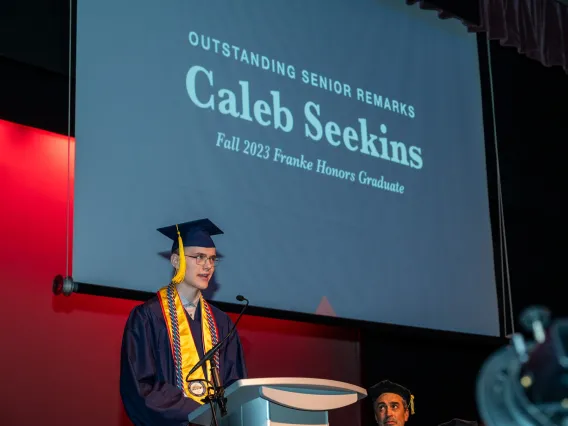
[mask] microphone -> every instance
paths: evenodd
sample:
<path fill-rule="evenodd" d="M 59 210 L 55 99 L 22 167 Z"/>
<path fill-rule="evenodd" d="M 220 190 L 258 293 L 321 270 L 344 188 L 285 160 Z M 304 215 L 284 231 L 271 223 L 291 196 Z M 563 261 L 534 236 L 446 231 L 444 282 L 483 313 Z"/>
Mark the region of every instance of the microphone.
<path fill-rule="evenodd" d="M 236 296 L 237 301 L 244 301 L 246 302 L 233 326 L 227 335 L 204 355 L 202 359 L 192 368 L 186 377 L 186 382 L 188 382 L 190 377 L 198 368 L 202 367 L 204 363 L 211 359 L 214 355 L 220 348 L 228 339 L 228 338 L 234 334 L 237 325 L 243 315 L 249 304 L 249 300 L 241 295 Z"/>

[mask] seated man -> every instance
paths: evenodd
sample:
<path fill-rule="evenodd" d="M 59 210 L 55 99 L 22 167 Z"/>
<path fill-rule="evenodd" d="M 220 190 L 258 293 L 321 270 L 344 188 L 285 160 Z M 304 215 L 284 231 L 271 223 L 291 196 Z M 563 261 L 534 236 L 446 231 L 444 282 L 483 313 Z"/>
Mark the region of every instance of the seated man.
<path fill-rule="evenodd" d="M 379 426 L 404 426 L 408 420 L 410 414 L 414 414 L 414 397 L 409 390 L 398 384 L 385 380 L 376 384 L 370 388 L 368 393 L 373 402 L 373 406 L 376 420 Z"/>
<path fill-rule="evenodd" d="M 247 376 L 243 354 L 238 334 L 234 333 L 221 347 L 217 354 L 189 376 L 190 371 L 211 348 L 227 336 L 233 324 L 229 317 L 222 311 L 206 302 L 201 292 L 207 288 L 217 262 L 216 249 L 210 235 L 223 234 L 213 223 L 206 219 L 163 228 L 158 230 L 173 240 L 171 262 L 176 272 L 170 284 L 160 289 L 154 297 L 133 309 L 126 323 L 122 342 L 120 376 L 120 393 L 127 414 L 135 426 L 158 425 L 188 425 L 188 415 L 202 405 L 209 385 L 212 381 L 211 372 L 213 366 L 218 372 L 222 386 L 227 387 L 232 383 Z"/>

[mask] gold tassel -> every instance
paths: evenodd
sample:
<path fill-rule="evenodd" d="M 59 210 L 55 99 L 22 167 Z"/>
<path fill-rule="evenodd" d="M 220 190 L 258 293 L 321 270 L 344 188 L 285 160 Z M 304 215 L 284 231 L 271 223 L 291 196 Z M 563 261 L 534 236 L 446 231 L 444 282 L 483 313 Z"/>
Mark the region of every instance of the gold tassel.
<path fill-rule="evenodd" d="M 411 394 L 410 401 L 410 406 L 411 414 L 415 414 L 414 405 L 414 395 Z"/>
<path fill-rule="evenodd" d="M 184 248 L 183 243 L 179 229 L 177 225 L 176 226 L 178 237 L 179 267 L 176 274 L 172 279 L 172 284 L 179 284 L 184 280 L 186 271 L 186 261 L 184 253 Z"/>

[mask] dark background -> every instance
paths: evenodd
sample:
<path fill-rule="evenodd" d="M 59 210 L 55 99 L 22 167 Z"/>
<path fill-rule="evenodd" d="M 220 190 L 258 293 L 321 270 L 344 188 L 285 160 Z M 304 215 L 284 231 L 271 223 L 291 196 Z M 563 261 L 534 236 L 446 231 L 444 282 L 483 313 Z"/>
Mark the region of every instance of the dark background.
<path fill-rule="evenodd" d="M 496 231 L 499 202 L 497 187 L 501 189 L 507 258 L 503 259 L 506 291 L 509 282 L 513 306 L 501 297 L 501 303 L 516 318 L 525 307 L 543 303 L 557 317 L 568 315 L 568 307 L 562 298 L 563 266 L 561 236 L 566 233 L 563 208 L 566 162 L 561 147 L 568 133 L 568 75 L 560 68 L 549 68 L 493 41 L 489 43 L 490 69 L 486 63 L 486 41 L 483 33 L 479 38 L 482 65 L 485 118 L 491 121 L 493 101 L 498 150 L 493 153 L 492 125 L 486 126 L 492 212 Z M 504 342 L 500 339 L 470 338 L 449 333 L 429 332 L 381 326 L 367 327 L 352 323 L 339 328 L 293 322 L 294 318 L 274 320 L 263 316 L 248 316 L 241 324 L 255 351 L 265 350 L 260 343 L 268 333 L 275 342 L 289 339 L 291 350 L 272 361 L 290 364 L 252 368 L 259 375 L 314 375 L 338 379 L 339 359 L 349 352 L 359 364 L 346 377 L 359 376 L 349 381 L 366 387 L 383 378 L 401 382 L 415 392 L 417 414 L 410 425 L 434 425 L 455 417 L 475 418 L 474 384 L 476 374 L 485 358 Z M 113 399 L 111 411 L 120 406 L 114 376 L 110 379 L 109 365 L 117 365 L 118 352 L 94 356 L 93 352 L 105 347 L 115 351 L 124 319 L 134 302 L 79 295 L 60 301 L 49 294 L 50 278 L 61 271 L 49 266 L 27 284 L 27 299 L 43 291 L 42 308 L 47 322 L 58 323 L 66 314 L 66 335 L 55 329 L 43 330 L 42 351 L 31 343 L 26 348 L 36 352 L 34 357 L 19 356 L 25 333 L 7 332 L 0 337 L 13 350 L 9 364 L 2 365 L 2 376 L 12 381 L 33 382 L 32 391 L 22 384 L 18 391 L 6 389 L 0 400 L 0 418 L 6 416 L 5 424 L 31 424 L 41 420 L 48 424 L 108 424 L 104 404 Z M 0 119 L 66 135 L 69 127 L 68 104 L 69 98 L 69 5 L 66 0 L 3 2 L 0 9 Z M 32 251 L 46 253 L 56 245 L 50 240 L 55 232 L 23 220 L 18 222 L 25 230 L 0 241 L 0 252 L 5 255 L 26 246 L 20 236 L 33 231 L 34 241 L 41 245 Z M 0 283 L 4 296 L 1 312 L 10 315 L 15 296 L 21 296 L 21 288 L 14 282 L 29 262 L 7 262 L 0 262 Z M 1 195 L 3 205 L 16 204 L 21 207 L 3 208 L 2 220 L 11 223 L 7 215 L 34 209 L 28 194 L 20 194 L 13 188 Z M 78 395 L 65 374 L 80 375 L 87 369 L 91 377 L 99 377 L 97 393 L 90 387 L 81 388 Z M 360 405 L 361 421 L 354 419 L 354 425 L 373 423 L 369 400 Z M 318 361 L 326 366 L 323 370 L 305 365 L 314 362 L 309 352 L 294 356 L 303 347 L 320 353 Z M 34 359 L 43 375 L 29 372 L 29 359 Z M 112 414 L 113 424 L 128 425 L 123 415 Z M 92 348 L 79 347 L 79 334 L 85 342 L 96 342 Z M 28 316 L 28 329 L 37 331 L 38 324 Z M 500 246 L 498 236 L 494 234 L 496 249 Z M 506 323 L 506 334 L 512 331 L 510 323 Z M 87 311 L 91 317 L 77 319 Z M 499 169 L 494 165 L 498 156 Z"/>

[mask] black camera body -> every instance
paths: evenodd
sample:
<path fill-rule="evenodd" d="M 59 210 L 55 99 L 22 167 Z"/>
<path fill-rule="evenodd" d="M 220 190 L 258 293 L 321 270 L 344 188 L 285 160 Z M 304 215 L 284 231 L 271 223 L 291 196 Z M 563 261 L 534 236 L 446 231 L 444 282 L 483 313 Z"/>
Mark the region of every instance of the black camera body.
<path fill-rule="evenodd" d="M 526 342 L 522 334 L 516 333 L 511 337 L 512 343 L 494 354 L 484 363 L 477 380 L 477 404 L 482 418 L 487 426 L 568 426 L 568 319 L 562 319 L 555 322 L 545 331 L 545 327 L 549 317 L 548 311 L 540 306 L 526 310 L 521 317 L 521 323 L 533 333 L 534 341 Z"/>

